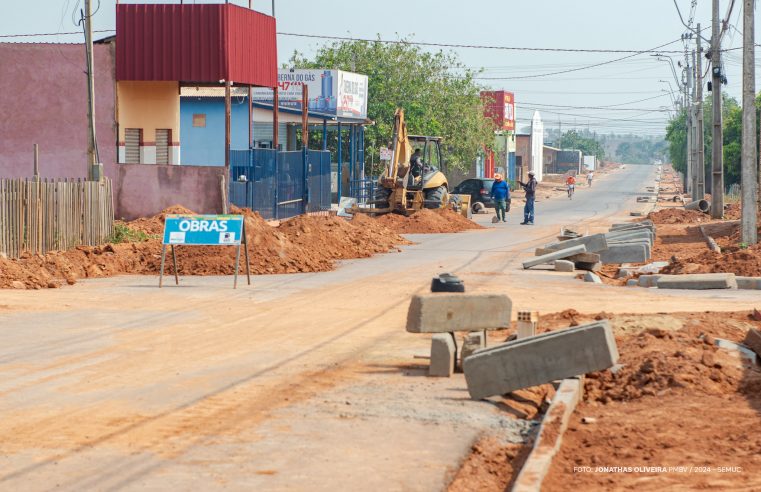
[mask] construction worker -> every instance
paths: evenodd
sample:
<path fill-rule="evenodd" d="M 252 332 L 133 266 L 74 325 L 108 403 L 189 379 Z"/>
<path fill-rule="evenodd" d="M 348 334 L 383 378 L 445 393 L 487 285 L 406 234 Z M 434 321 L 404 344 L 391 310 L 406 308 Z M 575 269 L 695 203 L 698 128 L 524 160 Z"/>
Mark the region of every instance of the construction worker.
<path fill-rule="evenodd" d="M 413 177 L 416 178 L 420 176 L 423 172 L 423 168 L 422 153 L 421 149 L 416 148 L 410 158 L 410 164 L 411 166 L 410 171 Z"/>
<path fill-rule="evenodd" d="M 508 184 L 503 179 L 502 175 L 497 172 L 494 176 L 495 181 L 494 182 L 491 189 L 491 196 L 495 203 L 495 206 L 497 221 L 502 220 L 502 222 L 506 222 L 506 214 L 507 202 L 510 196 Z"/>
<path fill-rule="evenodd" d="M 529 179 L 527 183 L 519 182 L 519 183 L 525 192 L 526 203 L 524 207 L 524 220 L 521 225 L 534 225 L 534 210 L 535 196 L 538 183 L 535 177 L 535 172 L 531 170 L 528 174 Z"/>

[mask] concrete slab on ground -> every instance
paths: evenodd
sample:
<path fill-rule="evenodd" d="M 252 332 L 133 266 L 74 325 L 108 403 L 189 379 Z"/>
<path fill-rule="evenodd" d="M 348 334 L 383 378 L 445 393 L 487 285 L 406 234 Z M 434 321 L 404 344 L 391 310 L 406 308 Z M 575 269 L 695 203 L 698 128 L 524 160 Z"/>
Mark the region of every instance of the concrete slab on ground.
<path fill-rule="evenodd" d="M 698 290 L 721 289 L 737 289 L 737 282 L 734 273 L 711 273 L 709 274 L 664 275 L 661 275 L 656 284 L 659 289 L 681 289 Z"/>
<path fill-rule="evenodd" d="M 618 352 L 611 327 L 605 319 L 594 323 L 542 334 L 536 336 L 510 342 L 478 351 L 464 362 L 464 370 L 470 396 L 475 400 L 503 394 L 523 388 L 542 384 L 556 380 L 605 369 L 614 365 L 618 359 Z"/>
<path fill-rule="evenodd" d="M 413 296 L 408 309 L 406 331 L 413 333 L 438 333 L 464 331 L 492 330 L 509 327 L 512 311 L 512 301 L 506 294 L 470 293 L 432 293 Z"/>

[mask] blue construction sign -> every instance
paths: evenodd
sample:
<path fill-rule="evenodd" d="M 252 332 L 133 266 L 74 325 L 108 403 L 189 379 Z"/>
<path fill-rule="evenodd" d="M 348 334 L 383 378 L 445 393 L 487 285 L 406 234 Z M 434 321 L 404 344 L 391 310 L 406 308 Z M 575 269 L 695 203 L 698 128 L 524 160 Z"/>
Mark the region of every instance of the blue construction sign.
<path fill-rule="evenodd" d="M 168 245 L 239 245 L 242 239 L 243 227 L 243 216 L 239 215 L 167 215 L 165 221 L 163 244 Z"/>

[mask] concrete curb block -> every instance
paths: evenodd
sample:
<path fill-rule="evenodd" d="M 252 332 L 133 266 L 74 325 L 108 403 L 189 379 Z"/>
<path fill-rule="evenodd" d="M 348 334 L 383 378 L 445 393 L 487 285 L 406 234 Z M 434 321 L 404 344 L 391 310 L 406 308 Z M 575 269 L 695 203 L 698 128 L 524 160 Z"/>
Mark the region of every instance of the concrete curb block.
<path fill-rule="evenodd" d="M 675 289 L 698 290 L 725 289 L 739 289 L 734 273 L 710 273 L 707 274 L 660 275 L 655 285 L 660 289 Z"/>
<path fill-rule="evenodd" d="M 562 249 L 546 255 L 536 256 L 534 258 L 527 260 L 522 263 L 523 269 L 528 269 L 534 266 L 548 263 L 552 261 L 561 259 L 581 253 L 587 252 L 584 244 L 580 244 L 566 249 Z"/>
<path fill-rule="evenodd" d="M 563 435 L 569 423 L 571 416 L 582 397 L 583 391 L 583 379 L 573 378 L 562 381 L 541 424 L 531 451 L 512 487 L 512 492 L 540 492 L 543 480 L 549 471 L 555 456 L 560 449 Z"/>

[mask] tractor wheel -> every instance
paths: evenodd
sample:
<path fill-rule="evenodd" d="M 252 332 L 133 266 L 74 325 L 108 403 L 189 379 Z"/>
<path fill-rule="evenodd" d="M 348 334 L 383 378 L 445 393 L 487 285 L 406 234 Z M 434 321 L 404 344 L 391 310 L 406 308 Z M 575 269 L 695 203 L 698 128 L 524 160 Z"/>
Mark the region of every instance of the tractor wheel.
<path fill-rule="evenodd" d="M 439 186 L 439 187 L 425 191 L 425 207 L 434 209 L 436 208 L 440 208 L 444 205 L 446 200 L 448 196 L 448 192 L 446 186 Z"/>
<path fill-rule="evenodd" d="M 375 207 L 379 209 L 384 209 L 389 207 L 389 198 L 391 194 L 391 190 L 387 188 L 379 187 L 374 190 L 373 202 Z"/>

